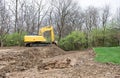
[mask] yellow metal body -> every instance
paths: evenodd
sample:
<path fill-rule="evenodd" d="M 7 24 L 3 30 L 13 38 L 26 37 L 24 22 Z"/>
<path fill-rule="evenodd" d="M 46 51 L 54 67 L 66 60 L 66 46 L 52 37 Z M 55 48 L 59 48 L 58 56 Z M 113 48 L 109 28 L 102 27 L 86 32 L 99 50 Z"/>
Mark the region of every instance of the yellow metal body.
<path fill-rule="evenodd" d="M 46 26 L 42 28 L 39 30 L 39 31 L 38 35 L 34 36 L 36 35 L 28 35 L 24 36 L 24 42 L 27 43 L 41 42 L 46 42 L 46 40 L 44 36 L 44 32 L 49 31 L 50 31 L 51 37 L 51 42 L 54 42 L 54 31 L 52 26 Z"/>
<path fill-rule="evenodd" d="M 42 36 L 25 36 L 24 38 L 24 42 L 46 42 L 46 39 Z"/>

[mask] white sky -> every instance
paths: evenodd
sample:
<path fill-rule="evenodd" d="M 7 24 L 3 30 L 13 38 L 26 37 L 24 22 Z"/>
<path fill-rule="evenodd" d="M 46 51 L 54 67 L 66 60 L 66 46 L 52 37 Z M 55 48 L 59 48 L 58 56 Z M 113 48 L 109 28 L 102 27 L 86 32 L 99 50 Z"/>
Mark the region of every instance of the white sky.
<path fill-rule="evenodd" d="M 111 12 L 114 14 L 115 13 L 117 8 L 120 8 L 120 0 L 73 0 L 75 1 L 80 5 L 82 9 L 85 9 L 89 6 L 93 6 L 98 8 L 102 8 L 106 5 L 109 5 L 110 7 Z M 47 3 L 49 1 L 47 0 L 43 0 L 43 2 Z M 10 1 L 12 0 L 5 0 L 9 2 Z M 27 0 L 28 2 L 32 0 Z M 40 0 L 36 0 L 34 1 L 38 1 Z"/>
<path fill-rule="evenodd" d="M 109 5 L 111 10 L 112 11 L 116 11 L 117 8 L 120 7 L 120 0 L 74 0 L 78 2 L 83 9 L 89 7 L 87 6 L 92 6 L 100 8 L 104 7 L 105 5 Z"/>
<path fill-rule="evenodd" d="M 120 0 L 72 0 L 78 2 L 79 5 L 83 8 L 85 8 L 89 6 L 102 7 L 106 6 L 104 5 L 109 5 L 111 9 L 118 9 L 116 8 L 120 7 Z M 49 0 L 44 0 L 42 1 L 47 3 L 48 1 Z M 10 2 L 12 0 L 6 0 L 4 1 Z M 27 0 L 28 2 L 32 0 Z M 34 1 L 38 1 L 40 0 L 36 0 Z"/>

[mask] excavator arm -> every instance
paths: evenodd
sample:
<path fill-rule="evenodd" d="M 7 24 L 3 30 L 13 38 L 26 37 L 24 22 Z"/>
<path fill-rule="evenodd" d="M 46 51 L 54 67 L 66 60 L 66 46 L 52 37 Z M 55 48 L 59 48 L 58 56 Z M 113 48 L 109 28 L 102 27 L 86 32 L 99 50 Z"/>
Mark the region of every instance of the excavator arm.
<path fill-rule="evenodd" d="M 40 36 L 44 36 L 44 34 L 46 31 L 50 31 L 51 39 L 51 40 L 53 43 L 55 39 L 54 38 L 54 31 L 52 26 L 44 26 L 46 27 L 42 27 L 39 31 L 38 35 Z"/>

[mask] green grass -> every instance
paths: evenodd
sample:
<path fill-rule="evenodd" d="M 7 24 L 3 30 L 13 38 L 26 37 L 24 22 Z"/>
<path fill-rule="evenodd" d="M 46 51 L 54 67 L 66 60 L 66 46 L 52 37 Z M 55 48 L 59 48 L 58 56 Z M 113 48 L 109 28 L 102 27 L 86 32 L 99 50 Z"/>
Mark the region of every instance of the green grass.
<path fill-rule="evenodd" d="M 99 48 L 94 48 L 94 50 L 96 53 L 96 55 L 95 60 L 99 62 L 106 63 L 111 63 L 120 64 L 120 47 L 97 47 Z"/>

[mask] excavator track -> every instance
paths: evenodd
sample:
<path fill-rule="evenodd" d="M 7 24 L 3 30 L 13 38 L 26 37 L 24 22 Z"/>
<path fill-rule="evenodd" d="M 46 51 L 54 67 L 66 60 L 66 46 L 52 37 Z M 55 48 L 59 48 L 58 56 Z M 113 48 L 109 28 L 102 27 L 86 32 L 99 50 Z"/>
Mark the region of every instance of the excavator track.
<path fill-rule="evenodd" d="M 44 46 L 48 46 L 53 43 L 45 42 L 35 42 L 33 43 L 25 43 L 25 46 L 28 47 L 33 47 Z"/>

